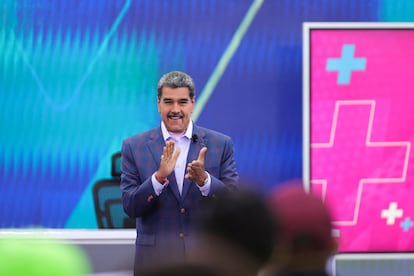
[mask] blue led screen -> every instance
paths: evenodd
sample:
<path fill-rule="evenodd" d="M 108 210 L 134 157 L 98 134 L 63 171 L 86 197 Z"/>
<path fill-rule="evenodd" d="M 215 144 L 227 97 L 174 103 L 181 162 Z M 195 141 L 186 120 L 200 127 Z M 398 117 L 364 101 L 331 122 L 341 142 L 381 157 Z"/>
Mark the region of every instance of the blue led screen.
<path fill-rule="evenodd" d="M 120 150 L 122 139 L 160 124 L 156 104 L 156 83 L 161 75 L 172 70 L 186 71 L 195 79 L 197 93 L 195 120 L 197 124 L 223 132 L 231 136 L 235 143 L 235 156 L 241 177 L 249 180 L 248 184 L 265 191 L 284 181 L 302 177 L 302 21 L 413 21 L 411 1 L 319 0 L 315 1 L 285 0 L 250 1 L 244 0 L 141 0 L 38 1 L 6 0 L 0 4 L 0 132 L 0 228 L 40 227 L 61 228 L 97 228 L 92 192 L 93 186 L 99 180 L 111 177 L 111 156 Z"/>

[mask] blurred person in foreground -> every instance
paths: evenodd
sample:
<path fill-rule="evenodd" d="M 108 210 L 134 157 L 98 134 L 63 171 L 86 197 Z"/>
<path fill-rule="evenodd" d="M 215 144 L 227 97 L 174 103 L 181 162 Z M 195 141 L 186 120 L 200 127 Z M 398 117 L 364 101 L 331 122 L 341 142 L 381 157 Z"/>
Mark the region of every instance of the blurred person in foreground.
<path fill-rule="evenodd" d="M 262 195 L 246 188 L 232 192 L 219 192 L 213 197 L 203 203 L 204 207 L 197 221 L 197 242 L 193 243 L 193 247 L 188 248 L 189 256 L 184 262 L 168 262 L 145 270 L 141 270 L 135 275 L 149 276 L 156 275 L 160 276 L 187 275 L 224 276 L 255 276 L 268 260 L 272 253 L 275 236 L 278 232 L 278 226 Z"/>
<path fill-rule="evenodd" d="M 274 189 L 269 196 L 269 204 L 275 215 L 281 225 L 281 232 L 278 239 L 275 244 L 274 253 L 270 262 L 260 275 L 297 276 L 304 275 L 325 276 L 329 275 L 326 268 L 329 258 L 335 253 L 336 247 L 336 242 L 332 235 L 332 220 L 330 212 L 322 199 L 315 195 L 306 192 L 301 181 L 293 181 L 284 184 Z"/>
<path fill-rule="evenodd" d="M 146 132 L 132 136 L 124 140 L 122 145 L 121 170 L 121 187 L 124 210 L 131 217 L 136 219 L 136 233 L 135 265 L 139 266 L 161 262 L 165 259 L 178 259 L 186 257 L 188 248 L 191 244 L 194 234 L 194 223 L 201 209 L 203 200 L 213 196 L 222 189 L 231 190 L 237 187 L 238 175 L 234 158 L 234 148 L 232 140 L 229 136 L 197 125 L 190 118 L 195 106 L 195 86 L 191 77 L 184 72 L 172 71 L 162 76 L 158 82 L 157 91 L 157 104 L 161 119 L 160 125 Z"/>
<path fill-rule="evenodd" d="M 40 238 L 30 237 L 10 236 L 6 237 L 4 236 L 0 238 L 0 275 L 9 276 L 85 276 L 92 272 L 91 264 L 87 255 L 80 246 L 76 245 L 64 240 L 49 238 Z"/>

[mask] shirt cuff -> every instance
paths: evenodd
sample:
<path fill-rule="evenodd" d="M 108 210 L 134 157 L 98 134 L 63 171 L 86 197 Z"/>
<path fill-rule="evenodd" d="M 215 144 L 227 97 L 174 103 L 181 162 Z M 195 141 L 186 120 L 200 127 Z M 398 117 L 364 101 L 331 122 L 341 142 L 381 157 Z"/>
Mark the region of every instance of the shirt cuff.
<path fill-rule="evenodd" d="M 155 178 L 155 173 L 153 173 L 152 177 L 151 177 L 153 189 L 154 189 L 156 195 L 159 196 L 161 193 L 166 184 L 164 184 L 164 185 L 157 181 L 156 176 Z"/>
<path fill-rule="evenodd" d="M 198 186 L 197 184 L 197 188 L 198 187 L 200 191 L 203 196 L 208 196 L 210 192 L 211 182 L 211 178 L 208 172 L 206 172 L 207 176 L 207 178 L 206 183 L 202 186 Z"/>

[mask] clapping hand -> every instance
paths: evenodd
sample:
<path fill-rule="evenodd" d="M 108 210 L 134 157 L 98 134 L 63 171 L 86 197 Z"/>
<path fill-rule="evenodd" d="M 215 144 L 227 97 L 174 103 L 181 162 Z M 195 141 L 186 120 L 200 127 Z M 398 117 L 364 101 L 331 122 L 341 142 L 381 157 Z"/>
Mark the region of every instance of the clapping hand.
<path fill-rule="evenodd" d="M 155 176 L 160 183 L 164 183 L 166 179 L 171 173 L 174 169 L 179 155 L 180 153 L 180 147 L 175 149 L 175 145 L 174 141 L 168 141 L 164 147 L 163 150 L 163 154 L 161 155 L 161 159 L 159 168 L 155 175 Z"/>
<path fill-rule="evenodd" d="M 198 159 L 193 161 L 187 165 L 187 173 L 185 174 L 185 178 L 191 180 L 196 183 L 200 186 L 203 186 L 205 181 L 207 178 L 207 174 L 205 171 L 204 164 L 205 154 L 207 150 L 207 147 L 203 147 L 200 151 L 199 154 Z"/>

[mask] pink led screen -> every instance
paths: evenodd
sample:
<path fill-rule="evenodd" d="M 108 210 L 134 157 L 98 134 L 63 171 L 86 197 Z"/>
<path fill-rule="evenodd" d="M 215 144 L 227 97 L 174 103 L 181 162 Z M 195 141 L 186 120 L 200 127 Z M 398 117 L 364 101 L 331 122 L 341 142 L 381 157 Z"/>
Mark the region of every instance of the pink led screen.
<path fill-rule="evenodd" d="M 334 218 L 333 225 L 339 244 L 339 252 L 414 252 L 414 158 L 412 146 L 414 142 L 414 28 L 344 28 L 311 29 L 309 33 L 309 111 L 310 134 L 309 141 L 309 180 L 311 192 L 319 194 L 331 208 Z"/>

